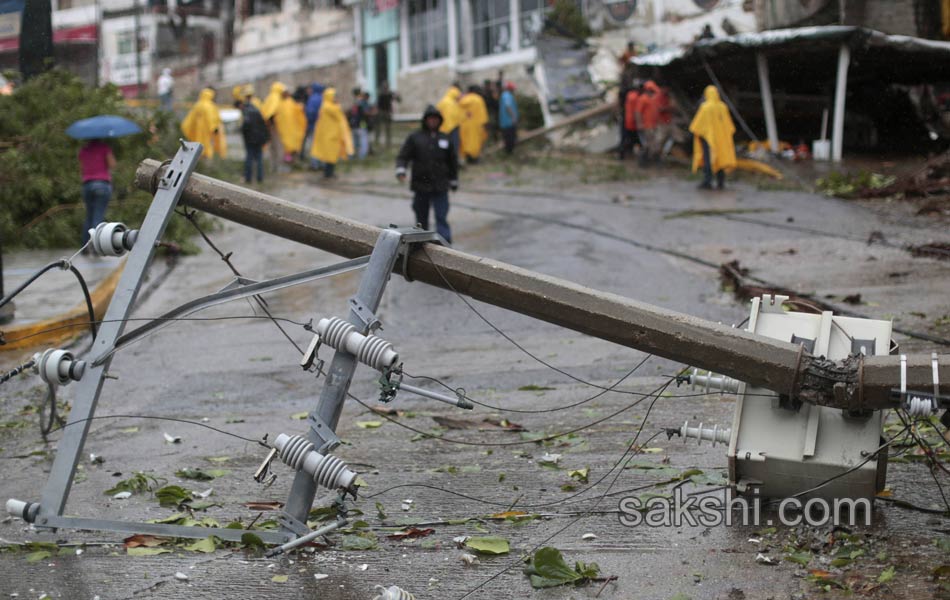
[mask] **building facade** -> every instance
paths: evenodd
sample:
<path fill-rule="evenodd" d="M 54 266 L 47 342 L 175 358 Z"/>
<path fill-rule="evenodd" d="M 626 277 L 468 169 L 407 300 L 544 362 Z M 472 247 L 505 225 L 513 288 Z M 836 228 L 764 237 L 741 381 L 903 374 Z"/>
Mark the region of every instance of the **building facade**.
<path fill-rule="evenodd" d="M 544 25 L 545 0 L 363 0 L 354 6 L 359 29 L 361 84 L 373 95 L 384 80 L 397 89 L 404 100 L 400 110 L 418 113 L 427 104 L 436 102 L 447 87 L 456 81 L 464 86 L 498 78 L 500 71 L 505 78 L 530 89 L 534 85 L 528 69 L 536 59 L 535 42 Z"/>

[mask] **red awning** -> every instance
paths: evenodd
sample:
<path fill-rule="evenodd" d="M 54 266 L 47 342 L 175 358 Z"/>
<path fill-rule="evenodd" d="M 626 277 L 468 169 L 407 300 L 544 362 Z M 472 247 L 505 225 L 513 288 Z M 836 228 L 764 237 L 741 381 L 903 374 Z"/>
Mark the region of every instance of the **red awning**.
<path fill-rule="evenodd" d="M 97 26 L 94 24 L 84 26 L 59 29 L 55 30 L 53 35 L 54 39 L 54 44 L 77 43 L 95 43 L 97 39 Z"/>
<path fill-rule="evenodd" d="M 54 40 L 54 44 L 92 44 L 96 42 L 98 34 L 98 27 L 94 24 L 84 26 L 56 29 L 53 34 Z M 19 36 L 0 39 L 0 52 L 14 52 L 18 50 L 19 46 Z"/>

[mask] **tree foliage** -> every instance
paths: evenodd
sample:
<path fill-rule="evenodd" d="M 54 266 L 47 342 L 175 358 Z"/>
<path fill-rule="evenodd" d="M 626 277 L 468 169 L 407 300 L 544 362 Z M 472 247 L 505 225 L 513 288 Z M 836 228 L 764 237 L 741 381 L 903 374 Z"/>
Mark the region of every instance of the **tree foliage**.
<path fill-rule="evenodd" d="M 113 175 L 113 196 L 107 211 L 107 220 L 121 221 L 132 227 L 140 226 L 152 196 L 133 187 L 135 169 L 143 158 L 165 159 L 173 156 L 177 148 L 178 128 L 173 116 L 167 113 L 134 112 L 126 106 L 118 89 L 111 85 L 100 88 L 89 88 L 73 75 L 60 70 L 54 70 L 30 79 L 9 96 L 0 96 L 0 239 L 5 247 L 78 247 L 85 210 L 81 196 L 81 177 L 77 155 L 82 143 L 67 136 L 64 131 L 73 121 L 101 114 L 119 115 L 137 121 L 144 133 L 110 141 L 118 163 Z M 165 239 L 181 241 L 191 234 L 191 225 L 176 217 L 169 225 Z"/>
<path fill-rule="evenodd" d="M 546 28 L 553 33 L 570 37 L 580 40 L 584 40 L 592 35 L 592 31 L 576 0 L 556 0 L 546 19 Z"/>

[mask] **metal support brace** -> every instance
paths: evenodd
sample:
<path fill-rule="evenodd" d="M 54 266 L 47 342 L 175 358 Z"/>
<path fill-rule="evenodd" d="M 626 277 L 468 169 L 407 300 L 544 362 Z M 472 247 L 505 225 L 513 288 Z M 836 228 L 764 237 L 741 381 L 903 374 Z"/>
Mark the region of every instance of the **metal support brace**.
<path fill-rule="evenodd" d="M 137 242 L 131 251 L 91 351 L 94 356 L 108 354 L 122 333 L 157 245 L 178 202 L 186 183 L 197 165 L 203 149 L 201 144 L 182 141 L 181 146 L 160 180 L 154 197 L 141 228 Z M 36 526 L 52 528 L 64 526 L 76 526 L 71 519 L 56 519 L 55 523 L 50 520 L 63 515 L 75 473 L 99 398 L 105 376 L 111 362 L 111 355 L 101 363 L 90 366 L 79 383 L 74 404 L 67 424 L 77 423 L 65 428 L 45 487 L 42 493 L 39 510 L 35 522 Z M 92 520 L 109 526 L 110 522 Z M 113 525 L 102 528 L 117 530 Z M 137 526 L 135 532 L 143 529 Z"/>
<path fill-rule="evenodd" d="M 403 273 L 407 280 L 411 280 L 407 275 L 408 256 L 414 244 L 428 242 L 445 243 L 438 234 L 414 228 L 406 229 L 391 228 L 382 231 L 377 240 L 356 294 L 349 302 L 350 311 L 347 320 L 362 334 L 367 334 L 378 321 L 374 316 L 399 255 L 403 255 Z M 311 426 L 306 437 L 319 449 L 338 442 L 335 433 L 353 374 L 357 365 L 356 357 L 344 350 L 337 350 L 334 354 L 317 406 L 309 415 Z M 305 524 L 316 494 L 316 485 L 309 473 L 297 472 L 284 509 L 279 519 L 284 530 L 298 533 Z"/>

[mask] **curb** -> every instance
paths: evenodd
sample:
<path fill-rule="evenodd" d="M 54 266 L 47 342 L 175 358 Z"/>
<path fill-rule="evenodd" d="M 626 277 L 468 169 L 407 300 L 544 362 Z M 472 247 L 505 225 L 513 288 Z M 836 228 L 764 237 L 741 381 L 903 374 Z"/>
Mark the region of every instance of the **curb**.
<path fill-rule="evenodd" d="M 87 332 L 88 324 L 88 311 L 85 303 L 81 302 L 65 313 L 48 319 L 0 331 L 0 352 L 42 346 L 59 346 L 63 341 L 71 340 Z M 96 320 L 101 320 L 109 304 L 125 265 L 124 260 L 113 272 L 100 282 L 90 294 Z"/>

